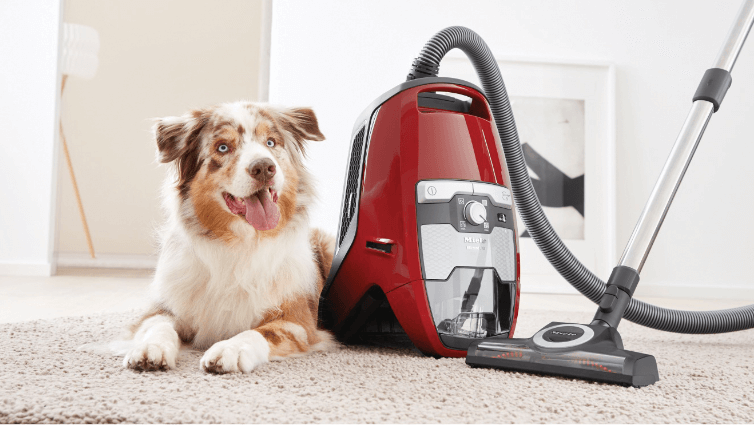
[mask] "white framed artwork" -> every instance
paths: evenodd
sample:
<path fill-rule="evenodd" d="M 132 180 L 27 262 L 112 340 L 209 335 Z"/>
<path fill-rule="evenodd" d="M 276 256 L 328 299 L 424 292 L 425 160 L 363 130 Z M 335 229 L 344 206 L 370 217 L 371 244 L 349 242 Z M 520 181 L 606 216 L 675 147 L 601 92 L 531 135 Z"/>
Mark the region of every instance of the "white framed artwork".
<path fill-rule="evenodd" d="M 508 94 L 532 181 L 545 213 L 556 231 L 566 245 L 587 268 L 606 280 L 617 260 L 615 247 L 615 130 L 614 68 L 611 64 L 543 61 L 496 56 Z M 576 293 L 549 263 L 529 236 L 522 218 L 518 216 L 521 268 L 521 290 L 527 292 Z M 460 51 L 452 51 L 440 64 L 440 76 L 453 76 L 480 85 L 472 65 Z"/>

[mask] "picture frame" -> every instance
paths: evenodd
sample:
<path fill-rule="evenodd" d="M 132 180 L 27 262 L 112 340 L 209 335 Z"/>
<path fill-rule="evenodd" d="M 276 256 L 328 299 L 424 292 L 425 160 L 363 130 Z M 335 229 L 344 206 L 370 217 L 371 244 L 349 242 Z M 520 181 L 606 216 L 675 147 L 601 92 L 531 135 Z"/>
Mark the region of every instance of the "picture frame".
<path fill-rule="evenodd" d="M 615 216 L 615 72 L 613 64 L 601 63 L 541 60 L 495 55 L 509 96 L 530 172 L 545 213 L 568 248 L 590 270 L 606 281 L 616 261 Z M 519 214 L 518 219 L 521 280 L 521 291 L 541 293 L 577 293 L 549 263 L 526 232 L 524 224 Z M 463 53 L 456 50 L 447 55 L 440 66 L 440 76 L 453 76 L 481 86 L 473 66 Z M 540 181 L 536 171 L 543 172 L 541 167 L 537 167 L 538 159 L 560 175 L 562 179 L 548 177 Z M 562 180 L 578 184 L 574 187 L 582 191 L 574 196 L 563 188 Z M 549 195 L 542 190 L 544 184 L 549 186 Z"/>

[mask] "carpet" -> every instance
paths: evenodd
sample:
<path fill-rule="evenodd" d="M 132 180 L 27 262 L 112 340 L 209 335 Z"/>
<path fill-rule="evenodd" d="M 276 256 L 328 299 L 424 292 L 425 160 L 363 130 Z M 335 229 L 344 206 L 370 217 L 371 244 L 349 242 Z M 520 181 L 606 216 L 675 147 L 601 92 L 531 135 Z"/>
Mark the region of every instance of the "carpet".
<path fill-rule="evenodd" d="M 623 423 L 754 422 L 754 330 L 725 335 L 678 335 L 646 329 L 625 321 L 620 327 L 627 349 L 653 354 L 657 358 L 661 381 L 642 390 L 554 377 L 546 377 L 466 367 L 463 359 L 437 359 L 424 357 L 412 350 L 351 346 L 336 351 L 269 363 L 249 374 L 211 375 L 199 371 L 200 352 L 182 351 L 176 371 L 141 373 L 123 369 L 119 358 L 75 350 L 86 342 L 116 340 L 125 325 L 134 317 L 135 313 L 74 317 L 0 325 L 0 423 L 29 422 L 274 422 L 309 422 L 530 423 Z M 517 335 L 528 336 L 552 320 L 584 322 L 591 319 L 591 313 L 582 313 L 522 310 Z"/>

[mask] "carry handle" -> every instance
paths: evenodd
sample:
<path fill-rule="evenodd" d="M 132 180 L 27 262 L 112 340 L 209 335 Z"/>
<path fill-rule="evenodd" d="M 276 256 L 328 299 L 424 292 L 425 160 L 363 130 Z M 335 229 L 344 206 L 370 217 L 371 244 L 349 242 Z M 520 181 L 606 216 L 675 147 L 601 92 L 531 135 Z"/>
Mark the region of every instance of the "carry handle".
<path fill-rule="evenodd" d="M 459 85 L 442 83 L 440 84 L 431 84 L 421 87 L 417 93 L 417 108 L 420 108 L 419 101 L 421 94 L 430 93 L 444 92 L 457 94 L 465 96 L 471 99 L 471 102 L 468 111 L 458 111 L 451 109 L 446 109 L 441 107 L 437 108 L 431 107 L 432 109 L 447 110 L 454 112 L 459 112 L 478 117 L 491 122 L 491 114 L 488 107 L 488 103 L 484 95 L 478 91 L 471 88 Z"/>

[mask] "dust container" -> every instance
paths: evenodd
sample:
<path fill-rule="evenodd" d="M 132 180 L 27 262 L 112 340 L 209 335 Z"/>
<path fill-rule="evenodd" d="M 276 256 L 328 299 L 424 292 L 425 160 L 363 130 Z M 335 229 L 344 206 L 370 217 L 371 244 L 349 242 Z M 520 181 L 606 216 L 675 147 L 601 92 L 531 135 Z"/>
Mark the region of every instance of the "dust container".
<path fill-rule="evenodd" d="M 432 317 L 441 340 L 445 346 L 455 349 L 466 349 L 474 341 L 492 336 L 508 334 L 513 320 L 516 288 L 514 282 L 503 282 L 493 268 L 463 268 L 457 267 L 446 280 L 426 280 L 425 283 Z"/>

